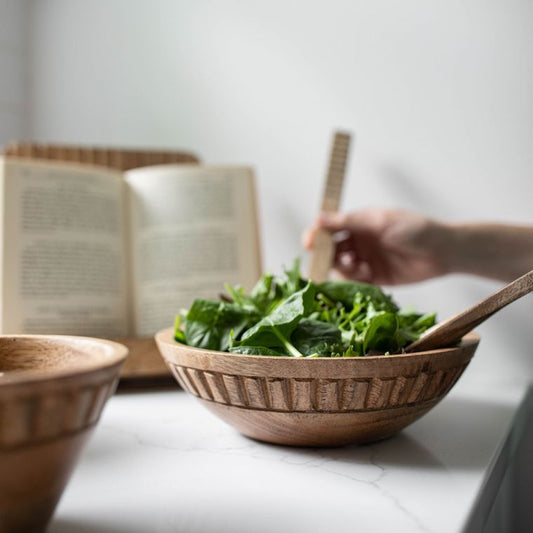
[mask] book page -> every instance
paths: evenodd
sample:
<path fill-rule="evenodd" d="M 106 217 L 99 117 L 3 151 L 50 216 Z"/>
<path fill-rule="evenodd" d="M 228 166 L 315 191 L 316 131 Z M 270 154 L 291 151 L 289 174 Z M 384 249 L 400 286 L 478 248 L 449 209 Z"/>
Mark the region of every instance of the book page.
<path fill-rule="evenodd" d="M 162 328 L 172 326 L 175 315 L 182 309 L 189 307 L 195 298 L 217 298 L 224 289 L 224 283 L 239 284 L 249 290 L 259 278 L 261 271 L 253 173 L 250 169 L 238 167 L 207 167 L 188 165 L 164 165 L 131 170 L 124 177 L 129 185 L 130 205 L 132 265 L 134 292 L 134 326 L 137 336 L 150 336 Z"/>
<path fill-rule="evenodd" d="M 128 334 L 124 238 L 124 183 L 121 173 L 101 168 L 74 164 L 5 158 L 3 164 L 3 222 L 2 333 L 26 333 L 69 334 L 95 336 L 122 336 Z"/>

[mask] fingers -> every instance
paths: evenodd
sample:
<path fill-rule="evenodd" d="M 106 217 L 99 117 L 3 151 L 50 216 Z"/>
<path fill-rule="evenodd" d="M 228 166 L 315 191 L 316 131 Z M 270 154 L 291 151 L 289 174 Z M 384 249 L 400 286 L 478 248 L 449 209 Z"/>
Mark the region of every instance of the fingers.
<path fill-rule="evenodd" d="M 344 277 L 358 281 L 371 282 L 373 277 L 373 273 L 369 263 L 358 254 L 352 238 L 347 238 L 336 242 L 335 253 L 333 264 L 333 268 Z"/>
<path fill-rule="evenodd" d="M 335 232 L 344 230 L 348 229 L 348 217 L 346 214 L 338 212 L 322 212 L 319 216 L 317 222 L 318 226 L 327 230 L 331 232 Z"/>
<path fill-rule="evenodd" d="M 302 236 L 302 244 L 305 249 L 309 251 L 313 248 L 316 233 L 318 229 L 317 225 L 312 227 L 304 231 L 304 232 Z"/>
<path fill-rule="evenodd" d="M 369 264 L 364 261 L 359 261 L 343 254 L 335 264 L 334 269 L 344 278 L 367 283 L 372 283 L 374 280 L 372 271 Z"/>
<path fill-rule="evenodd" d="M 316 232 L 320 229 L 324 229 L 332 233 L 340 232 L 344 230 L 348 230 L 348 218 L 346 214 L 334 212 L 322 212 L 319 216 L 314 226 L 304 231 L 302 238 L 302 245 L 306 250 L 310 250 L 313 248 Z"/>
<path fill-rule="evenodd" d="M 342 277 L 363 282 L 372 282 L 373 278 L 373 272 L 369 264 L 364 258 L 359 255 L 358 247 L 351 229 L 351 219 L 349 215 L 343 213 L 333 212 L 322 212 L 318 218 L 315 225 L 305 231 L 302 236 L 302 244 L 306 250 L 311 251 L 315 241 L 318 229 L 324 229 L 332 234 L 335 247 L 335 253 L 332 266 Z"/>

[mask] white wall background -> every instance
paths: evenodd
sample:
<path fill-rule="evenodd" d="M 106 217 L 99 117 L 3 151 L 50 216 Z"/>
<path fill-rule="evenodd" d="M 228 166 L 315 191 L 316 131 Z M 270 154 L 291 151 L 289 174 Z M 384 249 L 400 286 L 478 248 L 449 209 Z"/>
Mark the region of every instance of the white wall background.
<path fill-rule="evenodd" d="M 355 132 L 357 139 L 347 178 L 343 208 L 349 209 L 378 204 L 410 208 L 448 220 L 484 219 L 532 223 L 533 207 L 533 3 L 526 0 L 493 1 L 364 0 L 145 0 L 33 0 L 28 18 L 28 123 L 25 131 L 14 121 L 13 134 L 26 133 L 29 138 L 44 141 L 193 149 L 208 163 L 251 163 L 256 169 L 259 188 L 265 269 L 278 271 L 300 253 L 300 235 L 318 211 L 332 132 L 337 127 Z M 531 297 L 512 305 L 478 329 L 484 339 L 469 371 L 470 379 L 483 380 L 495 371 L 507 383 L 533 379 L 533 301 Z M 499 287 L 498 283 L 461 276 L 452 276 L 414 286 L 391 290 L 401 304 L 413 304 L 424 310 L 437 309 L 441 318 L 465 308 Z M 1 1 L 1 9 L 11 10 L 13 2 Z"/>
<path fill-rule="evenodd" d="M 28 24 L 29 18 L 28 4 L 27 0 L 0 0 L 0 146 L 14 139 L 23 137 L 27 131 L 26 126 L 27 113 L 26 106 L 28 100 L 26 92 L 28 85 L 27 73 L 28 65 L 27 51 L 29 39 Z"/>

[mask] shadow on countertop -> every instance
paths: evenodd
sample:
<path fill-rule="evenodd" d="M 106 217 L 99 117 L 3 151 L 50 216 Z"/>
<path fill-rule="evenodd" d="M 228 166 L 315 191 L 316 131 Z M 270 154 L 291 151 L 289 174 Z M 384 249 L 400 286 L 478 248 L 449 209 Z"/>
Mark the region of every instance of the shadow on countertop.
<path fill-rule="evenodd" d="M 350 445 L 338 448 L 291 448 L 277 446 L 289 459 L 297 460 L 297 456 L 306 456 L 310 459 L 319 457 L 349 464 L 366 463 L 371 462 L 384 467 L 391 466 L 410 467 L 420 469 L 441 469 L 445 468 L 474 469 L 484 468 L 491 460 L 495 451 L 495 443 L 502 442 L 510 430 L 516 411 L 512 406 L 494 402 L 480 401 L 472 399 L 450 397 L 444 399 L 421 419 L 391 438 L 379 442 L 362 445 Z"/>

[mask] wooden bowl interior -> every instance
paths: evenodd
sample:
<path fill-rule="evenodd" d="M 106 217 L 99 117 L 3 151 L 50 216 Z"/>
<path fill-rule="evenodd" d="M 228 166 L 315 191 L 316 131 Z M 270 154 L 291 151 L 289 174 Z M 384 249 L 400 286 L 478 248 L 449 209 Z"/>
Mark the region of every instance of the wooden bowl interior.
<path fill-rule="evenodd" d="M 78 337 L 56 336 L 1 336 L 0 341 L 0 374 L 3 378 L 0 383 L 5 382 L 8 378 L 37 376 L 90 370 L 116 363 L 125 358 L 126 350 L 122 345 L 103 340 Z"/>

